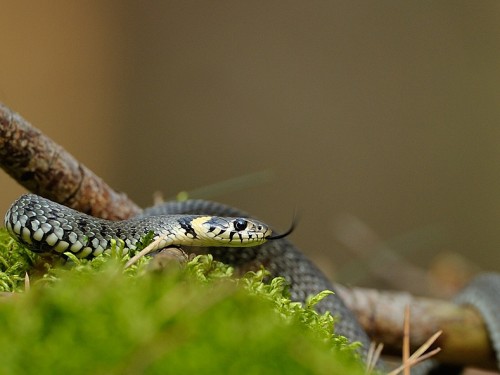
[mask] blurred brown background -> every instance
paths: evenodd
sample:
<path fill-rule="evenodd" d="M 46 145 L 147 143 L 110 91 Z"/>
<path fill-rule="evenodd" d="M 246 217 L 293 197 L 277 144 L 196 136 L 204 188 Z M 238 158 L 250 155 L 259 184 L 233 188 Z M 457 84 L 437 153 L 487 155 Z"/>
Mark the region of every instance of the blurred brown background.
<path fill-rule="evenodd" d="M 498 251 L 500 240 L 500 97 L 500 2 L 490 1 L 351 2 L 325 1 L 171 2 L 97 2 L 7 3 L 2 5 L 0 79 L 0 100 L 52 137 L 114 187 L 125 192 L 141 205 L 151 205 L 153 191 L 161 190 L 166 197 L 221 182 L 220 192 L 201 195 L 246 209 L 279 228 L 286 228 L 295 207 L 301 214 L 300 225 L 291 238 L 328 273 L 343 281 L 369 284 L 367 260 L 379 259 L 380 249 L 388 249 L 425 268 L 435 267 L 442 253 L 460 253 L 483 269 L 500 270 Z M 0 209 L 2 213 L 23 190 L 2 171 Z M 222 183 L 226 180 L 249 174 L 247 187 Z M 365 252 L 365 263 L 351 263 L 359 257 L 359 251 Z M 397 265 L 401 280 L 408 273 Z"/>

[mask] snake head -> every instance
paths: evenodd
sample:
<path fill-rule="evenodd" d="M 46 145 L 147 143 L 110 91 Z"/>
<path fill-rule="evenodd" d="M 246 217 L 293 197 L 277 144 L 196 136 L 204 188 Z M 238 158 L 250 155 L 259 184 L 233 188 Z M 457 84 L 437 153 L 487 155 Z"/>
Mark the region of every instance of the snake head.
<path fill-rule="evenodd" d="M 271 236 L 272 230 L 265 224 L 257 220 L 245 218 L 219 217 L 215 216 L 205 216 L 193 220 L 191 224 L 199 239 L 203 239 L 207 243 L 211 244 L 207 246 L 245 247 L 256 246 L 266 242 L 267 238 Z"/>

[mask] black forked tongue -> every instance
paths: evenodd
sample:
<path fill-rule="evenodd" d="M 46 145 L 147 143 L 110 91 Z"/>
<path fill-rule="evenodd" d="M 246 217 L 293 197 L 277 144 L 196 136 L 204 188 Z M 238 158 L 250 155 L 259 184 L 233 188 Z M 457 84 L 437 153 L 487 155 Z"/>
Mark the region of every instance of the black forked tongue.
<path fill-rule="evenodd" d="M 268 240 L 274 240 L 283 238 L 287 236 L 293 232 L 295 228 L 297 222 L 297 218 L 295 214 L 294 213 L 293 219 L 291 225 L 289 229 L 283 233 L 272 236 L 274 235 L 272 235 L 266 238 Z"/>

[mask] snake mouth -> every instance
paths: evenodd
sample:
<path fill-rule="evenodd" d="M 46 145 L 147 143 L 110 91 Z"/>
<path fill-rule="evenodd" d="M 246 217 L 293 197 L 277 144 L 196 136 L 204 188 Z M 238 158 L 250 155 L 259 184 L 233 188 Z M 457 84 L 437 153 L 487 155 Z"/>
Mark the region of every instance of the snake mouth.
<path fill-rule="evenodd" d="M 294 215 L 292 222 L 288 230 L 283 233 L 272 236 L 274 235 L 272 235 L 266 238 L 266 240 L 275 240 L 283 238 L 287 236 L 293 232 L 296 226 L 297 220 L 296 221 L 296 216 Z"/>

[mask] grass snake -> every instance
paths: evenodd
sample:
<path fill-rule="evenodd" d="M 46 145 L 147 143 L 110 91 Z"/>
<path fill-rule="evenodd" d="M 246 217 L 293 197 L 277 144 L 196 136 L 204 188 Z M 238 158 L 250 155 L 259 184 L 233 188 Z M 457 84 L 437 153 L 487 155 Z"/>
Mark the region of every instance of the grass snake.
<path fill-rule="evenodd" d="M 95 218 L 33 194 L 22 195 L 10 208 L 5 215 L 5 225 L 12 236 L 35 252 L 60 252 L 70 251 L 79 257 L 93 257 L 110 248 L 110 239 L 123 239 L 127 250 L 135 250 L 140 240 L 152 230 L 155 238 L 161 236 L 165 239 L 155 251 L 170 245 L 203 247 L 218 260 L 236 267 L 241 272 L 257 269 L 262 265 L 274 276 L 282 276 L 289 282 L 291 299 L 303 302 L 309 296 L 328 289 L 335 291 L 335 287 L 307 257 L 282 235 L 273 235 L 271 229 L 265 224 L 252 218 L 241 210 L 219 203 L 202 200 L 173 201 L 145 209 L 142 214 L 131 219 L 117 222 Z M 482 313 L 490 331 L 496 350 L 500 352 L 500 325 L 498 318 L 500 307 L 500 279 L 498 275 L 490 274 L 478 279 L 458 297 L 458 302 L 475 305 Z M 336 332 L 352 340 L 362 342 L 363 357 L 371 341 L 354 316 L 337 294 L 324 298 L 316 307 L 319 313 L 330 312 L 339 318 L 335 325 Z M 484 291 L 483 297 L 479 291 Z"/>

